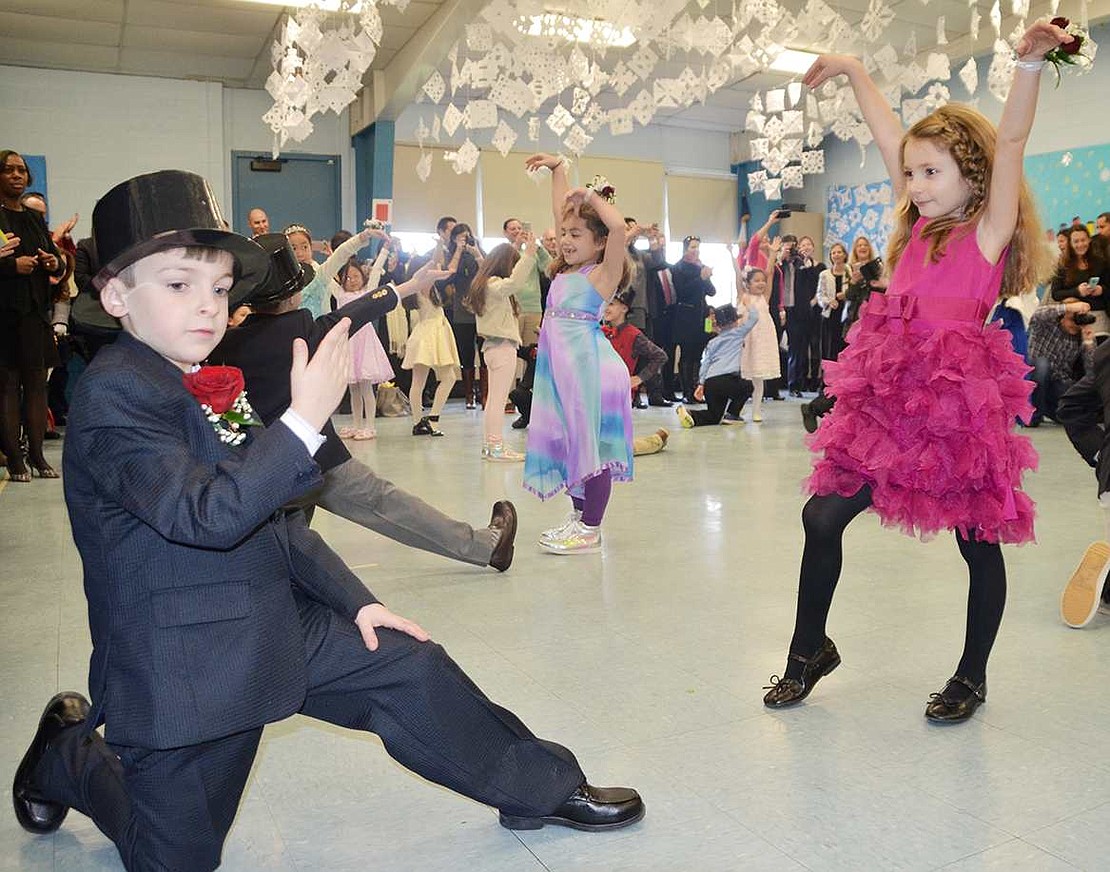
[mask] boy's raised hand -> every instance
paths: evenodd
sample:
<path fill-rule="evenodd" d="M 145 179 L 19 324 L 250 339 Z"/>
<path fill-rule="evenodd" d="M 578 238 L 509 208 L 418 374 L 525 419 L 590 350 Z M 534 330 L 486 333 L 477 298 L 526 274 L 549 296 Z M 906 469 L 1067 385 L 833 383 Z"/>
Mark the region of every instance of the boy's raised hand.
<path fill-rule="evenodd" d="M 369 651 L 376 651 L 379 645 L 375 628 L 379 627 L 393 629 L 405 633 L 422 642 L 430 639 L 428 632 L 414 622 L 393 613 L 380 603 L 374 603 L 361 608 L 357 614 L 354 620 L 361 633 L 365 645 Z"/>
<path fill-rule="evenodd" d="M 396 291 L 400 300 L 404 299 L 421 291 L 428 291 L 438 281 L 449 278 L 453 274 L 450 270 L 438 269 L 433 261 L 429 261 L 416 271 L 410 279 L 396 286 Z"/>
<path fill-rule="evenodd" d="M 307 345 L 303 339 L 294 339 L 293 352 L 293 364 L 290 375 L 291 393 L 291 409 L 319 432 L 339 404 L 347 387 L 351 369 L 349 342 L 350 319 L 344 317 L 327 334 L 310 360 Z"/>

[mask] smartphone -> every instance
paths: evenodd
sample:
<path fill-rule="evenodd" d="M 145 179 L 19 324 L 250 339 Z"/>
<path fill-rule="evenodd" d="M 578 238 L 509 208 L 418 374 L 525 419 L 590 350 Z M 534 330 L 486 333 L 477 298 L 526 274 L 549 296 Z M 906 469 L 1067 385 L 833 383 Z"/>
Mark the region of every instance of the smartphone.
<path fill-rule="evenodd" d="M 532 232 L 532 223 L 524 220 L 521 224 L 523 232 Z"/>
<path fill-rule="evenodd" d="M 0 229 L 0 246 L 6 245 L 8 241 L 8 236 Z"/>
<path fill-rule="evenodd" d="M 783 219 L 791 217 L 792 214 L 791 210 L 778 210 L 777 214 L 779 219 Z"/>
<path fill-rule="evenodd" d="M 1092 287 L 1098 286 L 1100 283 L 1100 276 L 1093 276 L 1087 279 L 1087 284 Z"/>

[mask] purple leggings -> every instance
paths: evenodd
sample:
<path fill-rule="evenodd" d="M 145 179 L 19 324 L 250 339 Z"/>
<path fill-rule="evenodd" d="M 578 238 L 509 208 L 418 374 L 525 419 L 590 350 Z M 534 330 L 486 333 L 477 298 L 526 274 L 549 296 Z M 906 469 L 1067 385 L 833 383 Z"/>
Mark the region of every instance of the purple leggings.
<path fill-rule="evenodd" d="M 599 526 L 603 518 L 611 494 L 612 484 L 610 471 L 606 469 L 597 475 L 586 480 L 583 484 L 584 497 L 571 497 L 575 509 L 582 512 L 582 523 L 591 526 Z"/>

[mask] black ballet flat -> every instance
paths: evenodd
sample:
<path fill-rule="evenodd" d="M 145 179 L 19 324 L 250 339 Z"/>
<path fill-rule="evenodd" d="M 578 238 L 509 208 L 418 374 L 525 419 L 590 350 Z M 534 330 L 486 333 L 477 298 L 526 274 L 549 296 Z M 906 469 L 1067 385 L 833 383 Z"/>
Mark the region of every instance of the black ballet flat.
<path fill-rule="evenodd" d="M 967 721 L 979 706 L 985 703 L 987 690 L 985 680 L 978 685 L 964 676 L 956 675 L 949 679 L 942 691 L 930 695 L 924 715 L 930 722 L 947 724 Z M 961 685 L 971 692 L 962 698 L 952 694 L 953 685 Z"/>
<path fill-rule="evenodd" d="M 432 436 L 444 436 L 443 432 L 433 426 L 429 417 L 425 416 L 412 428 L 412 435 L 417 436 L 423 435 Z"/>
<path fill-rule="evenodd" d="M 800 679 L 790 678 L 780 678 L 776 675 L 772 676 L 769 685 L 764 688 L 767 692 L 763 699 L 764 705 L 771 708 L 783 708 L 799 703 L 809 695 L 818 681 L 840 666 L 841 659 L 834 643 L 827 636 L 820 649 L 810 659 L 791 652 L 787 659 L 803 663 L 803 671 Z"/>

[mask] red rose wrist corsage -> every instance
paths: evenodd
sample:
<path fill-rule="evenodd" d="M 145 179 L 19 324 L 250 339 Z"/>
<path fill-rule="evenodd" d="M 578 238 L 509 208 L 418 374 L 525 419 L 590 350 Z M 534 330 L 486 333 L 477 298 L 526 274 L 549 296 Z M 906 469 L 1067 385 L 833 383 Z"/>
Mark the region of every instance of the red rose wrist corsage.
<path fill-rule="evenodd" d="M 1053 65 L 1056 76 L 1056 87 L 1060 84 L 1062 68 L 1066 66 L 1077 68 L 1081 72 L 1087 72 L 1092 66 L 1097 46 L 1083 28 L 1064 17 L 1055 17 L 1050 23 L 1064 30 L 1071 38 L 1068 42 L 1061 44 L 1045 53 L 1044 59 Z"/>
<path fill-rule="evenodd" d="M 245 440 L 246 434 L 242 428 L 261 425 L 247 399 L 245 389 L 245 381 L 241 370 L 235 367 L 223 366 L 205 366 L 184 375 L 183 380 L 185 387 L 198 401 L 206 417 L 213 427 L 220 441 L 233 446 L 238 445 Z"/>

